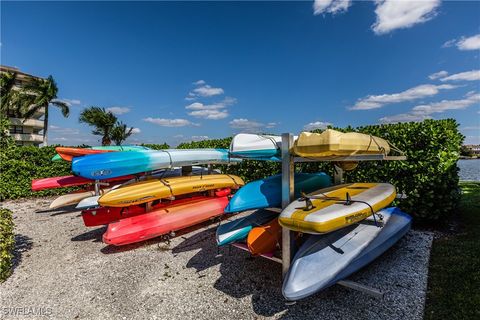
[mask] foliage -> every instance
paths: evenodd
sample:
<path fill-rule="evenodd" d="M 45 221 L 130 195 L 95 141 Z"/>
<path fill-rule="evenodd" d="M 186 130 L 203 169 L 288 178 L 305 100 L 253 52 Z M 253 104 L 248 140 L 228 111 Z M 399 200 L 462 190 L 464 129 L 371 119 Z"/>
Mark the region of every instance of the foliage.
<path fill-rule="evenodd" d="M 154 150 L 170 149 L 170 146 L 166 143 L 162 143 L 164 144 L 142 144 L 140 145 Z"/>
<path fill-rule="evenodd" d="M 120 121 L 117 121 L 116 125 L 112 128 L 111 133 L 111 138 L 117 146 L 121 145 L 126 139 L 132 135 L 133 127 L 127 128 L 127 125 Z"/>
<path fill-rule="evenodd" d="M 117 117 L 110 111 L 108 111 L 104 108 L 92 106 L 83 110 L 79 116 L 79 120 L 81 123 L 85 123 L 93 127 L 92 134 L 102 136 L 102 145 L 107 146 L 111 144 L 112 136 L 112 131 L 117 121 Z"/>
<path fill-rule="evenodd" d="M 472 157 L 474 154 L 472 150 L 472 149 L 469 148 L 463 145 L 462 144 L 460 151 L 460 155 L 463 156 L 468 157 Z"/>
<path fill-rule="evenodd" d="M 455 221 L 454 228 L 449 227 L 449 233 L 434 240 L 430 258 L 429 278 L 425 311 L 425 319 L 479 319 L 480 315 L 480 269 L 480 217 L 480 183 L 470 182 L 461 184 L 462 195 Z M 452 234 L 452 229 L 461 229 Z"/>
<path fill-rule="evenodd" d="M 50 75 L 47 79 L 37 78 L 31 78 L 22 90 L 23 94 L 28 98 L 23 103 L 24 110 L 22 118 L 27 119 L 31 117 L 41 109 L 45 109 L 43 134 L 44 142 L 46 144 L 47 133 L 49 124 L 49 107 L 52 106 L 59 108 L 63 116 L 68 118 L 70 111 L 69 105 L 65 102 L 57 99 L 58 91 L 58 87 L 53 77 Z"/>
<path fill-rule="evenodd" d="M 71 174 L 70 167 L 70 163 L 65 161 L 51 161 L 51 158 L 56 154 L 55 150 L 55 146 L 42 147 L 28 146 L 17 146 L 12 143 L 6 148 L 1 148 L 0 153 L 0 170 L 1 174 L 0 181 L 0 201 L 7 199 L 12 199 L 35 196 L 42 196 L 62 194 L 74 188 L 54 189 L 37 192 L 31 192 L 31 180 L 41 178 L 66 175 Z"/>
<path fill-rule="evenodd" d="M 4 208 L 0 208 L 0 282 L 2 282 L 10 275 L 12 267 L 13 252 L 15 243 L 14 234 L 14 225 L 11 211 Z"/>

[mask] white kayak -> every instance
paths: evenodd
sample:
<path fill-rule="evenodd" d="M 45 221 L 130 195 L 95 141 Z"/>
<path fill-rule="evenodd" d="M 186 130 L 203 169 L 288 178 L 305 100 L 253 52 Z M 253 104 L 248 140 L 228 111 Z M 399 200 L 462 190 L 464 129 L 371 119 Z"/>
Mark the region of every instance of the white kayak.
<path fill-rule="evenodd" d="M 282 291 L 285 298 L 291 301 L 302 299 L 329 287 L 349 276 L 371 262 L 393 245 L 410 229 L 411 217 L 396 208 L 386 208 L 377 213 L 384 218 L 380 221 L 380 216 L 376 217 L 378 226 L 372 216 L 358 223 L 325 235 L 310 235 L 297 252 L 286 276 L 283 285 Z"/>
<path fill-rule="evenodd" d="M 229 151 L 232 156 L 243 158 L 265 160 L 278 160 L 281 156 L 281 136 L 250 134 L 242 133 L 234 136 L 230 145 Z"/>

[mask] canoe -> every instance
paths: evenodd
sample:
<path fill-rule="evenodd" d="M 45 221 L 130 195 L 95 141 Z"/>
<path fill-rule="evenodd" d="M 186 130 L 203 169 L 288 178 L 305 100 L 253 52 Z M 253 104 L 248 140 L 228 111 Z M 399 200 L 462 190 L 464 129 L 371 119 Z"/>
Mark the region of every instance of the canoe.
<path fill-rule="evenodd" d="M 73 205 L 79 203 L 82 199 L 93 196 L 95 195 L 95 191 L 91 190 L 93 191 L 88 191 L 76 192 L 64 195 L 61 196 L 52 201 L 52 202 L 49 207 L 51 209 L 56 209 L 62 207 Z M 105 189 L 101 189 L 100 192 L 101 193 L 107 192 L 111 189 L 109 188 Z"/>
<path fill-rule="evenodd" d="M 226 213 L 234 213 L 253 209 L 268 208 L 276 208 L 281 207 L 281 174 L 258 180 L 248 183 L 239 190 L 232 198 L 225 210 Z M 308 193 L 318 189 L 327 187 L 331 185 L 331 177 L 323 173 L 295 173 L 295 189 L 294 196 L 299 197 L 300 193 L 304 192 Z"/>
<path fill-rule="evenodd" d="M 410 228 L 412 218 L 397 208 L 387 208 L 377 212 L 383 216 L 383 227 L 376 226 L 372 217 L 367 218 L 361 222 L 325 235 L 310 235 L 294 256 L 293 261 L 285 278 L 282 289 L 284 297 L 289 301 L 293 301 L 305 298 L 315 293 L 325 289 L 346 278 L 374 260 L 404 236 Z"/>
<path fill-rule="evenodd" d="M 249 250 L 252 255 L 258 255 L 262 254 L 273 253 L 277 247 L 281 238 L 282 229 L 278 222 L 277 218 L 273 219 L 264 225 L 253 228 L 249 233 L 247 237 L 247 246 Z"/>
<path fill-rule="evenodd" d="M 179 176 L 182 174 L 182 168 L 176 168 L 172 169 L 163 170 L 153 175 L 146 176 L 142 176 L 138 178 L 132 179 L 120 185 L 115 186 L 117 187 L 130 185 L 146 179 L 150 179 L 154 178 L 156 179 L 161 178 L 165 178 Z M 99 205 L 98 200 L 101 196 L 93 196 L 84 199 L 79 202 L 76 207 L 78 209 L 83 209 L 95 207 Z M 192 175 L 208 174 L 208 169 L 201 167 L 196 167 L 196 166 L 192 168 L 191 176 Z M 219 173 L 219 170 L 214 170 L 213 173 Z M 117 177 L 113 179 L 118 179 Z"/>
<path fill-rule="evenodd" d="M 99 205 L 113 207 L 122 207 L 144 203 L 160 199 L 170 198 L 181 195 L 219 189 L 230 188 L 238 189 L 245 184 L 239 176 L 220 174 L 211 174 L 213 175 L 191 176 L 186 176 L 156 179 L 151 179 L 122 186 L 102 195 L 98 200 Z"/>
<path fill-rule="evenodd" d="M 279 223 L 284 227 L 296 231 L 313 234 L 319 234 L 331 232 L 365 219 L 373 213 L 386 207 L 396 198 L 396 191 L 393 185 L 386 183 L 354 183 L 334 186 L 329 188 L 319 190 L 307 195 L 311 203 L 309 207 L 305 198 L 301 198 L 294 201 L 283 210 L 279 217 Z M 351 199 L 350 205 L 344 200 Z"/>
<path fill-rule="evenodd" d="M 228 151 L 225 149 L 171 149 L 169 150 L 152 150 L 133 152 L 111 152 L 107 153 L 90 155 L 85 157 L 78 157 L 73 159 L 72 164 L 72 171 L 75 175 L 90 179 L 105 179 L 132 174 L 157 170 L 165 168 L 188 166 L 207 164 L 228 164 L 240 162 L 242 160 L 230 158 Z"/>
<path fill-rule="evenodd" d="M 243 217 L 237 219 L 226 223 L 222 223 L 217 229 L 216 233 L 216 237 L 217 245 L 221 246 L 244 240 L 247 236 L 252 228 L 262 225 L 268 222 L 277 217 L 279 213 L 277 212 L 265 209 L 259 209 L 252 213 L 247 216 Z"/>
<path fill-rule="evenodd" d="M 387 154 L 391 151 L 388 141 L 378 137 L 370 135 L 354 132 L 343 133 L 332 129 L 328 129 L 321 133 L 302 132 L 294 144 L 293 150 L 296 155 L 308 158 L 318 158 L 336 156 L 346 156 L 362 154 Z"/>
<path fill-rule="evenodd" d="M 112 222 L 146 213 L 146 205 L 136 205 L 138 206 L 122 207 L 102 207 L 87 209 L 82 211 L 82 216 L 85 226 L 89 227 L 96 226 L 106 225 Z M 156 210 L 160 209 L 188 203 L 197 202 L 201 200 L 207 200 L 218 195 L 209 196 L 199 195 L 195 195 L 191 196 L 180 197 L 174 200 L 165 200 L 152 205 L 152 210 Z M 223 194 L 219 197 L 227 196 L 229 194 Z"/>
<path fill-rule="evenodd" d="M 109 224 L 106 231 L 103 236 L 103 241 L 107 244 L 118 246 L 142 241 L 153 238 L 189 227 L 211 219 L 223 214 L 223 210 L 229 201 L 227 196 L 195 201 L 189 203 L 171 206 L 136 216 L 123 219 Z"/>
<path fill-rule="evenodd" d="M 266 135 L 250 134 L 242 133 L 234 136 L 231 142 L 229 149 L 230 154 L 236 157 L 260 160 L 279 160 L 281 156 L 281 136 Z"/>
<path fill-rule="evenodd" d="M 60 148 L 62 154 L 58 153 L 50 160 L 55 161 L 65 159 L 63 160 L 71 161 L 72 156 L 80 156 L 97 153 L 116 151 L 131 151 L 146 150 L 150 150 L 150 148 L 142 146 L 138 146 L 132 145 L 134 146 L 97 146 L 85 148 L 77 148 L 61 147 L 56 148 L 57 153 L 59 148 Z"/>

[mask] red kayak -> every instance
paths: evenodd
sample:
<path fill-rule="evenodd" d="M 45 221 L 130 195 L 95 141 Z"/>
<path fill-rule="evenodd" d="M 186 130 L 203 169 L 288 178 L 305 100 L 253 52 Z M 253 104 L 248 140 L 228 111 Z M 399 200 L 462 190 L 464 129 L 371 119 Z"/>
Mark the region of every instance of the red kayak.
<path fill-rule="evenodd" d="M 116 151 L 114 150 L 109 150 L 101 149 L 103 150 L 91 149 L 84 148 L 64 147 L 56 147 L 55 149 L 58 155 L 64 160 L 69 161 L 71 162 L 74 157 L 103 153 Z"/>
<path fill-rule="evenodd" d="M 181 204 L 158 209 L 151 212 L 123 219 L 109 224 L 107 230 L 103 236 L 104 243 L 119 246 L 142 241 L 153 238 L 192 226 L 223 214 L 229 200 L 227 196 L 213 198 L 196 200 Z"/>
<path fill-rule="evenodd" d="M 88 209 L 82 211 L 82 216 L 85 226 L 89 227 L 105 225 L 115 221 L 139 215 L 145 213 L 145 205 L 134 205 L 136 206 L 122 207 L 104 207 Z M 153 211 L 168 208 L 182 204 L 193 203 L 202 200 L 208 200 L 213 198 L 211 196 L 198 195 L 194 196 L 179 198 L 178 197 L 174 200 L 165 200 L 151 207 Z M 223 189 L 221 193 L 217 192 L 215 196 L 220 197 L 227 196 L 230 192 Z"/>
<path fill-rule="evenodd" d="M 77 186 L 88 184 L 92 184 L 96 181 L 77 176 L 70 175 L 68 176 L 63 176 L 46 178 L 36 179 L 32 180 L 31 187 L 33 191 L 42 191 L 40 190 L 59 188 Z M 106 182 L 121 181 L 130 180 L 136 177 L 132 175 L 126 176 L 118 177 L 102 181 Z"/>

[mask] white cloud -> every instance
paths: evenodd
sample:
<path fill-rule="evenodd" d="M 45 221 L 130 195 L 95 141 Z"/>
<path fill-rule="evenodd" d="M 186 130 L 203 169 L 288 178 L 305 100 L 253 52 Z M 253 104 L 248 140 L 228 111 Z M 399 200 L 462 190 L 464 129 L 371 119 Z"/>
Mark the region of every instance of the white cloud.
<path fill-rule="evenodd" d="M 461 130 L 480 130 L 480 126 L 469 126 L 461 128 Z"/>
<path fill-rule="evenodd" d="M 398 115 L 382 117 L 380 120 L 381 123 L 388 123 L 407 122 L 416 122 L 423 121 L 423 120 L 431 118 L 431 117 L 425 115 L 417 114 L 405 113 L 403 114 L 398 114 Z"/>
<path fill-rule="evenodd" d="M 207 83 L 203 80 L 199 80 L 197 81 L 196 81 L 192 84 L 197 85 L 203 85 Z"/>
<path fill-rule="evenodd" d="M 111 108 L 106 108 L 107 111 L 111 112 L 116 115 L 121 115 L 127 113 L 131 111 L 131 109 L 127 107 L 109 107 Z"/>
<path fill-rule="evenodd" d="M 133 128 L 132 130 L 132 134 L 137 134 L 141 133 L 141 130 L 138 128 Z"/>
<path fill-rule="evenodd" d="M 357 101 L 354 106 L 349 109 L 352 110 L 364 110 L 375 109 L 383 107 L 384 105 L 409 101 L 411 101 L 427 97 L 433 96 L 439 93 L 440 90 L 444 90 L 453 89 L 457 86 L 443 84 L 439 85 L 425 84 L 427 85 L 420 85 L 409 89 L 399 93 L 376 95 L 370 95 Z"/>
<path fill-rule="evenodd" d="M 457 45 L 458 49 L 463 51 L 468 50 L 479 50 L 480 48 L 480 34 L 479 34 L 466 38 L 462 37 L 457 43 Z"/>
<path fill-rule="evenodd" d="M 442 47 L 446 48 L 447 47 L 451 47 L 455 45 L 458 49 L 463 51 L 474 50 L 479 50 L 480 48 L 480 34 L 479 34 L 469 37 L 462 37 L 459 39 L 453 39 L 448 41 L 444 43 Z"/>
<path fill-rule="evenodd" d="M 441 113 L 449 110 L 453 110 L 464 109 L 476 103 L 480 102 L 480 93 L 470 92 L 463 99 L 455 100 L 444 100 L 414 107 L 412 110 L 413 113 L 418 114 L 422 114 L 427 115 L 435 113 Z"/>
<path fill-rule="evenodd" d="M 213 87 L 209 85 L 203 80 L 199 80 L 192 83 L 197 87 L 192 90 L 192 91 L 188 93 L 186 98 L 184 99 L 188 101 L 194 100 L 201 97 L 210 97 L 220 95 L 224 93 L 224 92 L 223 88 L 217 87 Z"/>
<path fill-rule="evenodd" d="M 315 121 L 317 122 L 312 122 L 305 125 L 303 128 L 305 131 L 309 131 L 317 129 L 322 129 L 322 130 L 326 129 L 329 125 L 332 125 L 332 123 L 319 121 Z"/>
<path fill-rule="evenodd" d="M 435 16 L 435 10 L 440 4 L 440 0 L 405 1 L 393 0 L 377 0 L 375 12 L 377 16 L 376 22 L 372 27 L 373 31 L 378 35 L 385 34 L 397 29 L 410 28 L 416 24 L 426 22 Z"/>
<path fill-rule="evenodd" d="M 160 126 L 169 127 L 180 127 L 192 125 L 198 125 L 194 123 L 193 123 L 186 119 L 174 119 L 156 118 L 148 117 L 143 119 L 143 121 L 149 122 Z"/>
<path fill-rule="evenodd" d="M 191 140 L 194 141 L 200 141 L 209 139 L 209 137 L 204 135 L 202 136 L 195 136 L 195 135 L 191 137 Z"/>
<path fill-rule="evenodd" d="M 313 5 L 314 15 L 318 15 L 324 13 L 331 13 L 333 14 L 342 12 L 347 11 L 350 6 L 352 1 L 350 0 L 315 0 Z"/>
<path fill-rule="evenodd" d="M 195 117 L 200 118 L 215 120 L 226 118 L 229 114 L 227 110 L 227 107 L 236 103 L 236 98 L 227 97 L 220 102 L 212 104 L 204 104 L 200 102 L 195 102 L 185 107 L 188 110 L 192 110 L 188 114 Z"/>
<path fill-rule="evenodd" d="M 80 134 L 80 130 L 75 128 L 61 127 L 53 125 L 49 125 L 49 129 L 53 132 L 57 134 L 66 135 L 76 135 Z"/>
<path fill-rule="evenodd" d="M 443 70 L 432 74 L 428 76 L 429 79 L 434 80 L 448 76 L 448 72 Z"/>
<path fill-rule="evenodd" d="M 467 108 L 470 106 L 480 102 L 480 93 L 470 92 L 465 95 L 464 99 L 454 100 L 444 100 L 414 107 L 409 113 L 399 114 L 397 115 L 384 117 L 380 119 L 380 122 L 385 123 L 399 122 L 418 121 L 422 121 L 431 118 L 430 114 L 438 113 L 442 113 L 449 110 L 458 110 Z"/>
<path fill-rule="evenodd" d="M 266 124 L 252 120 L 250 120 L 243 118 L 237 118 L 229 122 L 231 128 L 239 130 L 245 132 L 257 133 L 262 131 L 263 129 L 268 128 L 272 128 L 277 125 L 276 123 L 272 122 L 270 122 Z"/>
<path fill-rule="evenodd" d="M 187 114 L 194 117 L 207 119 L 212 120 L 217 120 L 226 118 L 230 114 L 228 114 L 227 110 L 211 110 L 205 109 L 207 110 L 198 110 L 190 112 Z"/>
<path fill-rule="evenodd" d="M 480 80 L 480 70 L 470 70 L 472 71 L 463 72 L 455 74 L 445 77 L 441 78 L 440 81 L 475 81 Z"/>

